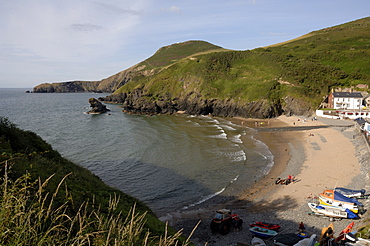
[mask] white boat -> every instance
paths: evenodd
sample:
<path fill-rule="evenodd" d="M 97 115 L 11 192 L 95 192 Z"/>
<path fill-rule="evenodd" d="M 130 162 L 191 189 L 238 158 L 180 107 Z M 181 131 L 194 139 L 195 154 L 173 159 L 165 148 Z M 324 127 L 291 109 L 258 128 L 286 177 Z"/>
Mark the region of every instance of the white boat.
<path fill-rule="evenodd" d="M 366 190 L 364 189 L 357 190 L 345 188 L 339 187 L 337 187 L 333 190 L 337 192 L 338 192 L 343 195 L 350 198 L 361 198 L 365 197 L 365 194 Z"/>
<path fill-rule="evenodd" d="M 266 243 L 262 239 L 257 237 L 253 237 L 251 241 L 251 245 L 254 246 L 266 246 Z"/>
<path fill-rule="evenodd" d="M 309 208 L 315 213 L 317 213 L 325 215 L 330 217 L 343 218 L 347 218 L 348 213 L 344 210 L 346 209 L 332 207 L 328 206 L 323 207 L 325 206 L 318 205 L 314 203 L 308 203 Z"/>
<path fill-rule="evenodd" d="M 364 212 L 364 208 L 362 204 L 355 199 L 353 198 L 349 198 L 343 195 L 336 191 L 332 190 L 325 190 L 324 192 L 319 194 L 319 198 L 320 204 L 333 206 L 338 207 L 348 208 L 350 210 L 355 213 L 360 213 L 360 214 Z"/>
<path fill-rule="evenodd" d="M 309 238 L 305 238 L 301 240 L 292 246 L 314 246 L 314 245 L 316 242 L 316 238 L 317 238 L 316 234 L 312 234 Z"/>

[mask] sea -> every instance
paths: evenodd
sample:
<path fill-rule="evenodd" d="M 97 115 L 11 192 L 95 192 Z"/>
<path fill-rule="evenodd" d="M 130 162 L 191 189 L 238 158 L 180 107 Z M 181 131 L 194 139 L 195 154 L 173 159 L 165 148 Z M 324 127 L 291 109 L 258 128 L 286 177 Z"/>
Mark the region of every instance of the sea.
<path fill-rule="evenodd" d="M 265 144 L 253 138 L 256 133 L 253 129 L 233 123 L 232 119 L 182 114 L 170 115 L 132 115 L 124 113 L 121 104 L 105 104 L 112 111 L 108 113 L 97 115 L 85 114 L 90 108 L 88 99 L 107 96 L 109 94 L 75 93 L 26 93 L 30 88 L 7 89 L 0 89 L 0 116 L 8 119 L 21 129 L 33 131 L 47 142 L 64 157 L 89 170 L 101 178 L 105 183 L 137 198 L 147 204 L 160 218 L 169 214 L 188 210 L 217 198 L 229 198 L 236 195 L 268 172 L 273 164 L 273 156 Z"/>

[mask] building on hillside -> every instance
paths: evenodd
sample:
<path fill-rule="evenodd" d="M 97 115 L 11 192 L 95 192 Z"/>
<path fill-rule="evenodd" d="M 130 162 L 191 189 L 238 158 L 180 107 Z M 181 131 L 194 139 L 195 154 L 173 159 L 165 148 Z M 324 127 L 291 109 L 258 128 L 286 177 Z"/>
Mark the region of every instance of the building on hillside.
<path fill-rule="evenodd" d="M 361 109 L 363 105 L 363 97 L 361 93 L 359 92 L 332 92 L 328 97 L 328 101 L 329 107 L 333 109 L 352 110 Z"/>

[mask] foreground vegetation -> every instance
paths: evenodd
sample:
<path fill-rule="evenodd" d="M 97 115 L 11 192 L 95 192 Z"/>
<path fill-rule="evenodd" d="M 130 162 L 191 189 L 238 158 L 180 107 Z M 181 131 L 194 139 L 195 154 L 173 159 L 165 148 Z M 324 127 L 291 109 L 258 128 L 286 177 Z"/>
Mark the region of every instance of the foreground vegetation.
<path fill-rule="evenodd" d="M 190 245 L 189 239 L 182 237 L 180 232 L 175 231 L 157 219 L 147 206 L 131 196 L 107 186 L 96 176 L 92 174 L 87 170 L 68 161 L 63 158 L 38 136 L 32 132 L 20 130 L 6 119 L 0 117 L 0 158 L 2 177 L 0 183 L 0 245 Z"/>

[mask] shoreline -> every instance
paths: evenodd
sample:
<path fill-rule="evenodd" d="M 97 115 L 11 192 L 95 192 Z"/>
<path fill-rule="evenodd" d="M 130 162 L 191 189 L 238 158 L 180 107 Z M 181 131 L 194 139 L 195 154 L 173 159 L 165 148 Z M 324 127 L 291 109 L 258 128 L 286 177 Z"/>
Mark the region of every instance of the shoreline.
<path fill-rule="evenodd" d="M 301 144 L 296 137 L 301 137 L 303 133 L 296 131 L 292 132 L 284 131 L 277 131 L 273 132 L 267 131 L 256 131 L 254 138 L 258 141 L 260 141 L 265 144 L 273 156 L 273 165 L 267 174 L 262 177 L 254 184 L 248 187 L 244 188 L 242 192 L 237 196 L 237 200 L 247 200 L 258 199 L 258 197 L 264 197 L 270 192 L 271 188 L 276 188 L 274 184 L 277 178 L 288 178 L 282 176 L 287 167 L 288 163 L 292 156 L 291 156 L 289 143 L 293 142 L 297 145 L 301 145 Z M 247 126 L 255 129 L 261 127 L 265 128 L 276 127 L 286 127 L 290 125 L 278 119 L 260 120 L 251 119 L 235 118 L 233 122 L 241 126 Z M 297 175 L 297 173 L 291 173 L 291 175 Z M 255 122 L 264 122 L 261 124 Z"/>
<path fill-rule="evenodd" d="M 355 131 L 352 121 L 327 121 L 323 119 L 316 121 L 309 121 L 299 117 L 290 117 L 282 116 L 276 119 L 260 120 L 253 119 L 233 118 L 232 122 L 241 126 L 245 126 L 256 129 L 255 139 L 266 144 L 274 157 L 274 164 L 268 174 L 260 179 L 254 184 L 247 187 L 237 196 L 230 200 L 223 200 L 213 203 L 201 205 L 193 210 L 185 213 L 177 214 L 174 226 L 177 230 L 183 229 L 186 236 L 192 230 L 194 225 L 200 220 L 204 222 L 199 225 L 192 238 L 195 245 L 217 245 L 221 246 L 234 245 L 238 242 L 250 243 L 252 236 L 248 229 L 251 222 L 256 221 L 263 221 L 273 223 L 280 223 L 286 232 L 295 232 L 300 221 L 304 221 L 307 228 L 314 233 L 319 233 L 322 227 L 328 225 L 329 221 L 321 217 L 309 216 L 307 203 L 309 197 L 317 195 L 326 188 L 345 187 L 356 189 L 363 188 L 367 185 L 366 180 L 369 169 L 369 150 L 363 147 L 363 141 Z M 209 224 L 216 207 L 229 208 L 243 218 L 245 225 L 241 231 L 231 232 L 225 236 L 210 233 Z M 275 181 L 278 177 L 285 179 L 289 175 L 293 175 L 300 181 L 287 185 L 275 185 Z M 344 228 L 351 220 L 335 221 L 336 229 Z M 312 129 L 308 128 L 303 130 L 297 126 L 312 126 Z M 327 128 L 314 128 L 314 126 L 326 126 L 331 126 Z M 281 131 L 275 130 L 281 126 Z M 297 129 L 286 130 L 293 127 Z M 270 241 L 267 245 L 272 245 Z"/>

